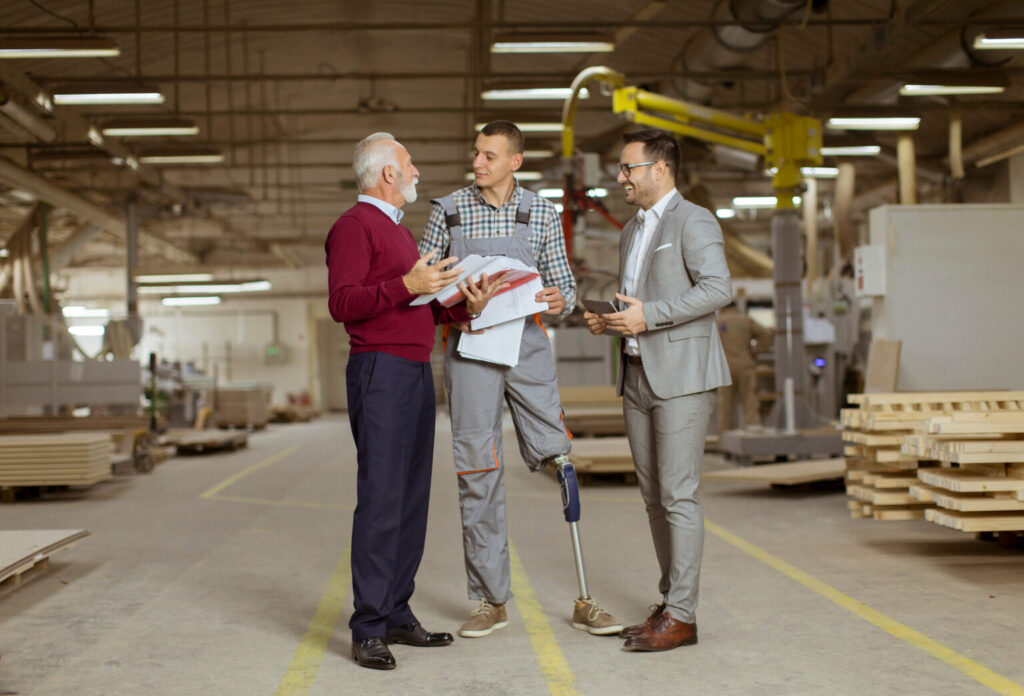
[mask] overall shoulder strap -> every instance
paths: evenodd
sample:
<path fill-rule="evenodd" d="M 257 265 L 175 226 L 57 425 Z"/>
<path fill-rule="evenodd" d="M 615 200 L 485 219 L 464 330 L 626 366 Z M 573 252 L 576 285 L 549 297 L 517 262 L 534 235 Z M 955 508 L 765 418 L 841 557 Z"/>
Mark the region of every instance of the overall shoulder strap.
<path fill-rule="evenodd" d="M 457 209 L 454 196 L 450 194 L 440 198 L 434 199 L 431 202 L 439 205 L 445 214 L 445 223 L 449 230 L 453 238 L 462 236 L 462 228 L 461 217 Z"/>
<path fill-rule="evenodd" d="M 535 192 L 524 188 L 522 191 L 522 197 L 516 215 L 515 236 L 522 236 L 529 237 L 531 233 L 529 225 L 531 207 L 535 198 Z"/>

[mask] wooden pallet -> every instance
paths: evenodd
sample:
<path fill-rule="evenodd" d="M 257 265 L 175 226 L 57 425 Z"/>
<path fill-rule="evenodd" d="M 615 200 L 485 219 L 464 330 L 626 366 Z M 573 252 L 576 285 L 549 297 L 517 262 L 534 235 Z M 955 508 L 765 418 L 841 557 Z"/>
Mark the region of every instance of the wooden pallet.
<path fill-rule="evenodd" d="M 227 451 L 234 451 L 248 445 L 248 434 L 243 431 L 232 431 L 210 430 L 201 431 L 189 430 L 168 432 L 161 440 L 162 445 L 175 447 L 178 454 L 200 454 Z"/>
<path fill-rule="evenodd" d="M 577 437 L 572 440 L 571 459 L 578 474 L 586 475 L 597 474 L 613 474 L 624 475 L 628 478 L 635 476 L 635 467 L 627 438 L 621 437 L 581 438 Z"/>
<path fill-rule="evenodd" d="M 79 540 L 90 534 L 88 530 L 13 530 L 0 532 L 0 595 L 5 594 L 32 578 L 46 572 L 50 555 L 60 549 L 70 548 Z"/>

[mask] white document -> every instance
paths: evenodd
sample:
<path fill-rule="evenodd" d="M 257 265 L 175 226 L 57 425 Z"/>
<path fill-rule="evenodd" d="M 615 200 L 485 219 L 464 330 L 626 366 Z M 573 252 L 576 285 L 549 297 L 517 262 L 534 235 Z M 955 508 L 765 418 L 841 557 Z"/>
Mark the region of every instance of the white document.
<path fill-rule="evenodd" d="M 501 294 L 491 298 L 479 317 L 471 321 L 471 329 L 477 330 L 501 324 L 547 310 L 549 306 L 546 302 L 542 303 L 537 302 L 533 299 L 544 287 L 540 278 L 535 278 L 527 283 L 511 289 Z"/>
<path fill-rule="evenodd" d="M 523 319 L 518 319 L 494 326 L 479 334 L 462 333 L 457 349 L 461 357 L 509 366 L 517 366 L 522 335 L 525 323 Z"/>
<path fill-rule="evenodd" d="M 482 257 L 478 255 L 472 254 L 457 262 L 452 266 L 464 269 L 457 279 L 438 292 L 428 295 L 420 295 L 411 302 L 411 306 L 416 306 L 426 304 L 435 299 L 444 304 L 445 300 L 459 293 L 458 284 L 468 278 L 475 282 L 479 281 L 483 273 L 490 275 L 505 268 L 527 268 L 523 264 L 513 259 L 502 256 L 490 256 Z"/>

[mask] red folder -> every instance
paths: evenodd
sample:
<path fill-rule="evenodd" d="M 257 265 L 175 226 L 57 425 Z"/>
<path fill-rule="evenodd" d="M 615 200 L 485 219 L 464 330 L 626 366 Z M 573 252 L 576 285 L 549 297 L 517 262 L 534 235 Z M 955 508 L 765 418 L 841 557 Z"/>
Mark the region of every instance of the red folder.
<path fill-rule="evenodd" d="M 487 276 L 489 284 L 500 283 L 508 283 L 508 287 L 504 288 L 495 295 L 499 295 L 521 285 L 528 283 L 535 278 L 539 277 L 538 273 L 526 270 L 510 269 L 506 269 Z M 442 301 L 441 304 L 446 307 L 451 307 L 465 300 L 465 296 L 460 289 L 456 293 Z M 481 283 L 479 280 L 476 287 L 480 287 Z"/>

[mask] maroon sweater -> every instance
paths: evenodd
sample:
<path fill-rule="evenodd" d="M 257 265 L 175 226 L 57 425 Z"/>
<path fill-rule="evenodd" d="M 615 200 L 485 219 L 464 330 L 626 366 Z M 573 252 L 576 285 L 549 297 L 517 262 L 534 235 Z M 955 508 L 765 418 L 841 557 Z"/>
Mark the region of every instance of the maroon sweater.
<path fill-rule="evenodd" d="M 469 321 L 464 302 L 448 310 L 435 301 L 422 306 L 409 306 L 416 296 L 408 292 L 401 278 L 419 259 L 417 245 L 408 229 L 394 222 L 381 210 L 370 204 L 360 202 L 344 213 L 331 228 L 325 244 L 329 291 L 329 309 L 334 321 L 343 322 L 350 337 L 351 353 L 375 351 L 388 353 L 408 360 L 427 362 L 434 343 L 435 323 Z"/>

